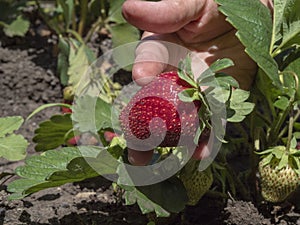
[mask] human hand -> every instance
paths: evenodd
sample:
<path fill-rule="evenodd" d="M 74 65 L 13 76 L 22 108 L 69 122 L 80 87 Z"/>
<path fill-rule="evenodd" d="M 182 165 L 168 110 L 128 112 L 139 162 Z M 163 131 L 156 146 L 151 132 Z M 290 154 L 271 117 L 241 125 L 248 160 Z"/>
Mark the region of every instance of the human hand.
<path fill-rule="evenodd" d="M 133 78 L 139 85 L 145 85 L 151 81 L 155 76 L 164 71 L 173 69 L 171 65 L 176 65 L 182 57 L 182 53 L 173 48 L 168 47 L 165 43 L 173 43 L 182 46 L 191 51 L 207 65 L 203 67 L 199 69 L 205 70 L 210 64 L 218 59 L 225 58 L 229 58 L 234 62 L 235 66 L 229 68 L 224 71 L 236 79 L 242 89 L 249 89 L 256 73 L 257 67 L 256 63 L 245 53 L 244 47 L 235 35 L 235 30 L 229 23 L 225 21 L 225 16 L 218 11 L 218 5 L 212 0 L 164 0 L 157 2 L 153 2 L 137 0 L 127 0 L 123 5 L 123 15 L 128 22 L 142 30 L 145 30 L 141 40 L 143 40 L 136 50 L 136 57 L 132 72 Z M 142 152 L 129 149 L 128 153 L 130 162 L 135 165 L 144 165 L 148 163 L 152 156 L 153 152 Z M 209 148 L 205 140 L 195 154 L 199 159 L 209 155 Z M 272 9 L 272 0 L 261 0 L 262 3 Z M 198 68 L 197 75 L 201 73 Z"/>

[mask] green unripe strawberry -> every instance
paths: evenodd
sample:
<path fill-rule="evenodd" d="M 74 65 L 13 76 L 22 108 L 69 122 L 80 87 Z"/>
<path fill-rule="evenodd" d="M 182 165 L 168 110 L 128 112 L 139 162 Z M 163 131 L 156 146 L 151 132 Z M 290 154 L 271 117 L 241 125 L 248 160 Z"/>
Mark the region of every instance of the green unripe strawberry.
<path fill-rule="evenodd" d="M 288 165 L 281 170 L 277 169 L 277 163 L 273 163 L 269 165 L 263 166 L 261 161 L 259 164 L 259 171 L 261 178 L 261 193 L 264 199 L 271 202 L 282 202 L 296 189 L 299 184 L 300 179 L 298 174 Z"/>
<path fill-rule="evenodd" d="M 289 155 L 285 153 L 285 146 L 277 146 L 270 151 L 259 163 L 258 169 L 259 171 L 261 182 L 261 193 L 263 198 L 268 201 L 273 203 L 280 202 L 284 201 L 297 187 L 300 183 L 300 175 L 296 172 L 297 164 L 293 157 L 293 153 Z"/>
<path fill-rule="evenodd" d="M 72 86 L 68 86 L 64 88 L 63 91 L 63 99 L 67 101 L 72 102 L 74 99 L 74 88 Z"/>
<path fill-rule="evenodd" d="M 194 160 L 192 159 L 182 170 L 180 173 L 179 177 L 183 183 L 186 189 L 189 200 L 187 204 L 188 205 L 196 205 L 198 202 L 209 189 L 211 186 L 213 182 L 213 176 L 210 167 L 203 171 L 199 171 L 198 169 L 199 161 Z"/>

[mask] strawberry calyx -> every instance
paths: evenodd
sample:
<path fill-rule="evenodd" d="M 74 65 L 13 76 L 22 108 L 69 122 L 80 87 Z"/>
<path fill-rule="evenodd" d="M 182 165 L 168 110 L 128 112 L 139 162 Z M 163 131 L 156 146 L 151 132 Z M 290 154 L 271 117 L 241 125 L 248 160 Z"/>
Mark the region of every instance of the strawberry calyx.
<path fill-rule="evenodd" d="M 280 170 L 283 169 L 289 165 L 299 176 L 300 174 L 300 151 L 296 149 L 292 148 L 289 149 L 289 151 L 286 151 L 286 147 L 284 146 L 275 146 L 277 147 L 270 148 L 266 150 L 259 152 L 255 153 L 261 156 L 262 166 L 266 166 L 267 165 L 275 162 L 276 166 L 276 170 Z"/>

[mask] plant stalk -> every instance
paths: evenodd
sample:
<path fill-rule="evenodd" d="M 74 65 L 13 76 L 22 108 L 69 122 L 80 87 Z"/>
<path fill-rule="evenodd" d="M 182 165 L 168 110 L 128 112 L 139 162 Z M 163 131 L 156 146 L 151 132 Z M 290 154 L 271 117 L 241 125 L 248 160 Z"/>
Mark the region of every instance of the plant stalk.
<path fill-rule="evenodd" d="M 0 26 L 5 27 L 9 26 L 5 23 L 1 21 L 0 22 Z"/>
<path fill-rule="evenodd" d="M 88 42 L 93 34 L 97 29 L 97 28 L 101 27 L 99 28 L 103 27 L 104 20 L 103 22 L 102 17 L 99 17 L 96 22 L 93 23 L 90 29 L 89 29 L 87 34 L 84 39 L 85 42 Z"/>
<path fill-rule="evenodd" d="M 83 36 L 83 34 L 85 27 L 87 17 L 88 9 L 88 0 L 81 0 L 80 3 L 80 9 L 81 7 L 80 15 L 80 19 L 78 27 L 78 32 L 80 36 Z"/>
<path fill-rule="evenodd" d="M 74 30 L 74 32 L 77 28 L 76 18 L 76 14 L 75 7 L 73 7 L 72 14 L 72 30 Z"/>
<path fill-rule="evenodd" d="M 295 98 L 292 96 L 289 101 L 288 107 L 281 113 L 279 114 L 279 118 L 275 124 L 275 125 L 271 130 L 270 140 L 268 142 L 269 145 L 267 146 L 271 146 L 275 144 L 277 143 L 272 143 L 279 138 L 278 137 L 280 130 L 287 116 L 289 115 L 290 111 L 290 110 L 294 110 L 292 108 L 294 101 Z M 297 93 L 295 91 L 294 95 Z"/>
<path fill-rule="evenodd" d="M 289 122 L 288 131 L 288 138 L 286 148 L 286 154 L 289 154 L 290 152 L 291 142 L 293 133 L 291 132 L 293 132 L 294 116 L 293 109 L 290 114 Z"/>
<path fill-rule="evenodd" d="M 39 0 L 35 0 L 35 1 L 37 8 L 38 12 L 42 19 L 50 30 L 54 31 L 57 35 L 63 34 L 64 33 L 63 29 L 58 25 L 54 23 L 56 22 L 51 22 L 51 21 L 48 16 L 43 10 L 41 5 L 40 4 Z"/>

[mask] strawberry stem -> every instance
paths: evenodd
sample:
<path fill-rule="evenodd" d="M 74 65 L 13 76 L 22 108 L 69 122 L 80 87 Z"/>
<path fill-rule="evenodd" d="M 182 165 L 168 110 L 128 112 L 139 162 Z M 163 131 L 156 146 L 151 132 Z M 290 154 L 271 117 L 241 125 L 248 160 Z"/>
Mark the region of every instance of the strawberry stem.
<path fill-rule="evenodd" d="M 184 169 L 188 174 L 192 174 L 195 170 L 198 170 L 198 166 L 200 162 L 201 161 L 191 158 L 186 164 L 184 168 Z"/>
<path fill-rule="evenodd" d="M 279 114 L 279 118 L 276 120 L 274 121 L 277 121 L 271 129 L 270 139 L 268 141 L 268 145 L 271 146 L 276 145 L 276 140 L 278 140 L 278 137 L 280 133 L 280 129 L 282 129 L 282 125 L 284 122 L 289 113 L 291 114 L 293 110 L 293 106 L 295 99 L 296 94 L 299 87 L 299 82 L 297 74 L 291 71 L 286 71 L 282 74 L 286 73 L 284 74 L 292 75 L 295 81 L 295 87 L 293 95 L 290 97 L 288 106 L 287 107 L 284 111 Z M 292 130 L 293 127 L 294 119 L 291 115 L 289 119 L 289 124 L 288 135 L 293 135 L 291 134 L 290 133 L 290 125 Z M 293 137 L 288 137 L 287 147 L 288 147 L 287 151 L 289 151 L 291 139 Z M 292 122 L 291 120 L 292 118 Z"/>
<path fill-rule="evenodd" d="M 81 0 L 80 5 L 81 10 L 80 15 L 80 19 L 78 27 L 78 32 L 80 36 L 83 36 L 84 31 L 86 23 L 88 11 L 88 0 Z"/>
<path fill-rule="evenodd" d="M 289 154 L 290 152 L 291 143 L 293 131 L 294 118 L 294 114 L 293 109 L 290 114 L 289 122 L 288 131 L 288 138 L 286 148 L 286 153 Z"/>

